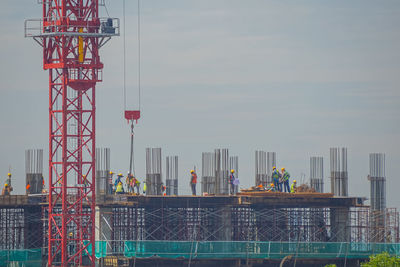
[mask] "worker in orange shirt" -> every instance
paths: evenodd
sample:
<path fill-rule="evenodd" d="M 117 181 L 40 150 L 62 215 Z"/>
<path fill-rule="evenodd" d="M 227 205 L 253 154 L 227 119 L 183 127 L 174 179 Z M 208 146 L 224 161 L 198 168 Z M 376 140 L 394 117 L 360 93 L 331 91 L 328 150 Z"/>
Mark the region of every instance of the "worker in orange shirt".
<path fill-rule="evenodd" d="M 192 170 L 190 171 L 191 175 L 191 178 L 190 183 L 192 191 L 192 195 L 195 196 L 196 194 L 196 188 L 197 180 L 197 176 L 194 170 Z"/>

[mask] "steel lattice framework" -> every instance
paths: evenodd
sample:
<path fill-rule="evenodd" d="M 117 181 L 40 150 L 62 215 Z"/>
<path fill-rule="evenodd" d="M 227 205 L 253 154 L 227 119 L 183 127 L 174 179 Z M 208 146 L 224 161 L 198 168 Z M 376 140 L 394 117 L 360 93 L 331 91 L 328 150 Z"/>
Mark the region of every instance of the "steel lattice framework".
<path fill-rule="evenodd" d="M 102 81 L 102 65 L 99 55 L 99 48 L 115 35 L 119 35 L 119 19 L 105 18 L 99 18 L 99 0 L 44 0 L 38 2 L 42 4 L 43 19 L 25 21 L 25 36 L 34 38 L 43 48 L 43 59 L 44 69 L 49 71 L 49 187 L 48 266 L 59 265 L 65 266 L 72 265 L 89 265 L 94 266 L 94 256 L 95 208 L 95 91 L 96 83 Z"/>

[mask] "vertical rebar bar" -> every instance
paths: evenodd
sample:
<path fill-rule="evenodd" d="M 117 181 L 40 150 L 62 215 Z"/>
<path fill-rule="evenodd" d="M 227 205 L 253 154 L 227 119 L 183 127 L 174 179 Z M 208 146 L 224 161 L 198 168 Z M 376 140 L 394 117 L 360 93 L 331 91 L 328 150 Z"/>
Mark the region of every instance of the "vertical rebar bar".
<path fill-rule="evenodd" d="M 387 233 L 386 232 L 385 214 L 386 204 L 386 188 L 385 165 L 385 153 L 371 153 L 369 156 L 369 164 L 370 172 L 368 178 L 370 182 L 370 197 L 371 201 L 370 205 L 371 213 L 371 219 L 372 231 L 371 236 L 373 242 L 385 242 Z"/>
<path fill-rule="evenodd" d="M 178 195 L 178 156 L 167 156 L 166 159 L 166 194 L 169 195 Z"/>
<path fill-rule="evenodd" d="M 107 193 L 105 192 L 111 193 L 107 188 L 108 184 L 108 180 L 110 177 L 110 148 L 96 148 L 96 175 L 95 179 L 96 183 L 96 194 L 97 196 L 104 195 Z"/>
<path fill-rule="evenodd" d="M 315 189 L 317 193 L 318 192 L 323 193 L 323 157 L 310 157 L 310 183 L 311 187 Z"/>
<path fill-rule="evenodd" d="M 347 148 L 330 148 L 330 158 L 331 180 L 331 191 L 334 195 L 339 196 L 348 196 L 348 182 L 347 159 Z"/>
<path fill-rule="evenodd" d="M 161 148 L 146 148 L 146 180 L 147 190 L 146 194 L 151 195 L 161 195 L 162 175 L 162 165 Z"/>
<path fill-rule="evenodd" d="M 216 166 L 215 153 L 209 152 L 203 152 L 202 155 L 202 193 L 212 194 L 216 194 Z"/>
<path fill-rule="evenodd" d="M 43 149 L 29 149 L 25 151 L 25 160 L 26 182 L 26 187 L 29 183 L 29 189 L 27 189 L 27 193 L 33 194 L 37 194 L 42 193 L 43 185 Z"/>

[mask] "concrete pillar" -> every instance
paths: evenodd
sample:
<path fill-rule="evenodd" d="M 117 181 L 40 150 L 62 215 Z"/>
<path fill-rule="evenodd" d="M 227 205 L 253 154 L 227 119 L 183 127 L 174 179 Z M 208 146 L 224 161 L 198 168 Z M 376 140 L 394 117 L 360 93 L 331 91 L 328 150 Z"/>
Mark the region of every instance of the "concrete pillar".
<path fill-rule="evenodd" d="M 349 209 L 350 208 L 347 207 L 343 208 L 330 208 L 331 230 L 332 234 L 331 239 L 331 241 L 336 242 L 349 242 L 350 240 L 350 236 Z"/>
<path fill-rule="evenodd" d="M 232 239 L 232 213 L 231 206 L 224 206 L 220 208 L 219 209 L 220 217 L 220 222 L 217 224 L 221 226 L 221 228 L 218 234 L 218 240 L 223 241 L 231 241 Z"/>

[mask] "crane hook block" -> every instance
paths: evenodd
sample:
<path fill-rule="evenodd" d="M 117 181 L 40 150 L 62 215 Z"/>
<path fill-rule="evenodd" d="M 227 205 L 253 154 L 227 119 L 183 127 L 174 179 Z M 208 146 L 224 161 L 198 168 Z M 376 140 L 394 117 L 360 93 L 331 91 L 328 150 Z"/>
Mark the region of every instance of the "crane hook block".
<path fill-rule="evenodd" d="M 136 121 L 137 124 L 137 121 L 140 117 L 140 110 L 125 110 L 125 119 L 126 119 L 129 121 L 127 122 L 132 121 Z"/>

